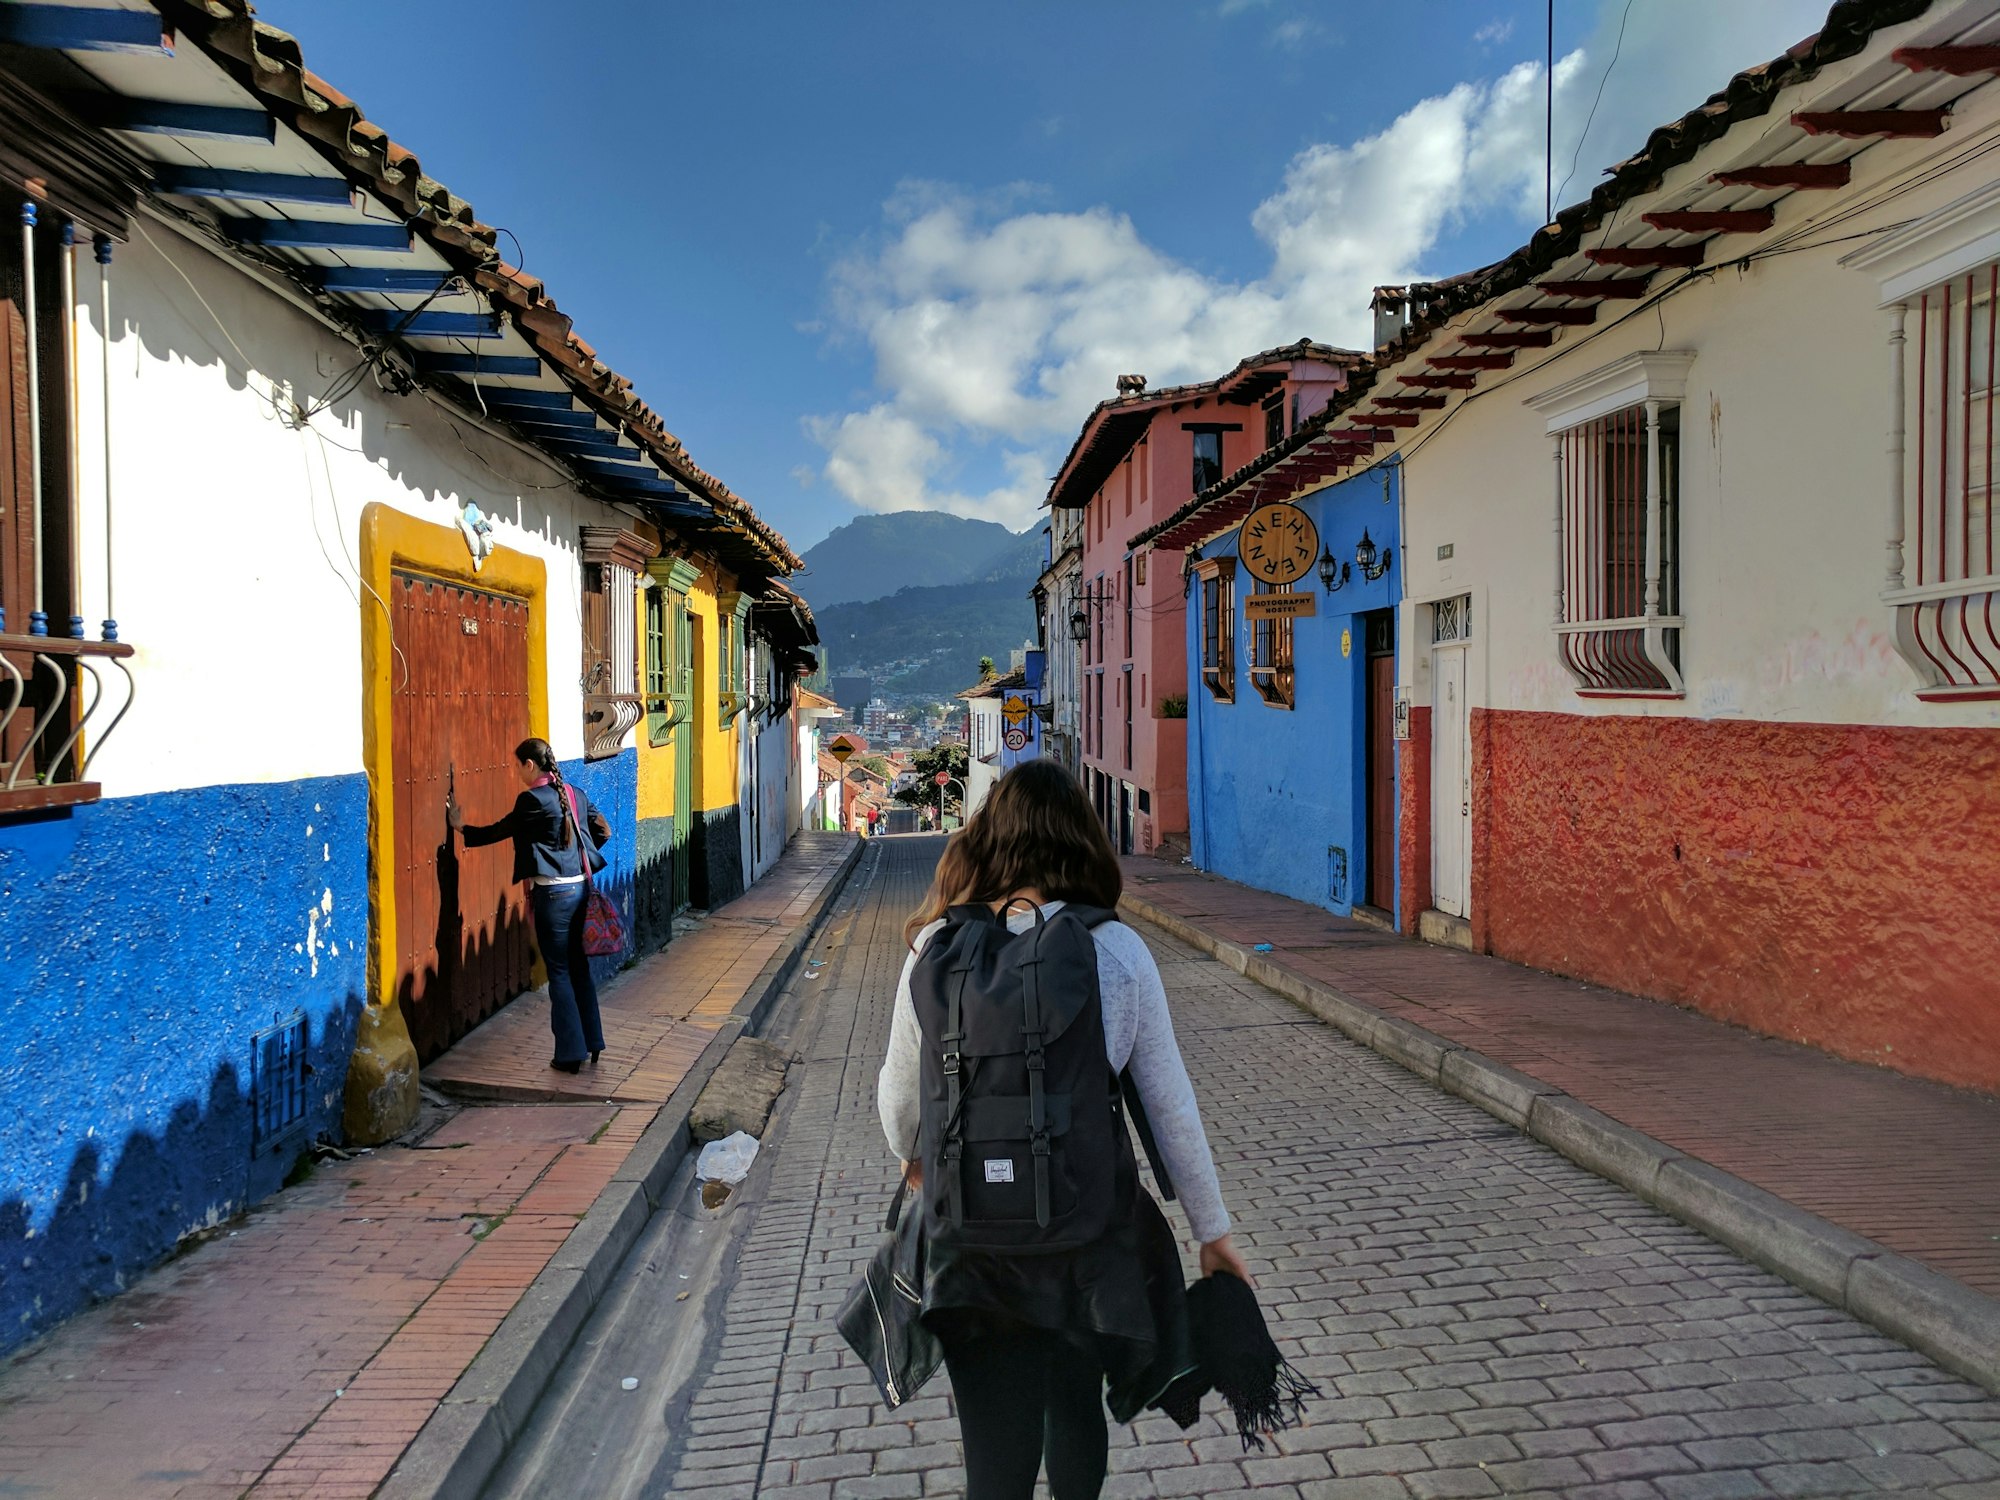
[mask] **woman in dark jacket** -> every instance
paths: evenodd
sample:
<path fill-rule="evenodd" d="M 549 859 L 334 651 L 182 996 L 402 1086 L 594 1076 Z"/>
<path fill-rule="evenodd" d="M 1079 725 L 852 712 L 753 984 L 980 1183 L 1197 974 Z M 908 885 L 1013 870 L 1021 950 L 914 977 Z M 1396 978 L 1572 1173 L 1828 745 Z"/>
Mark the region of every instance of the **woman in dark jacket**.
<path fill-rule="evenodd" d="M 583 791 L 565 785 L 551 746 L 541 738 L 529 738 L 516 747 L 517 772 L 525 788 L 506 817 L 492 824 L 467 826 L 455 798 L 448 807 L 451 826 L 461 830 L 468 849 L 512 840 L 515 879 L 527 882 L 537 942 L 547 971 L 555 1049 L 552 1068 L 574 1074 L 587 1054 L 594 1066 L 604 1047 L 597 996 L 584 943 L 584 915 L 588 886 L 586 875 L 602 869 L 606 862 L 597 848 L 611 836 L 608 826 Z M 589 836 L 579 837 L 578 822 Z"/>

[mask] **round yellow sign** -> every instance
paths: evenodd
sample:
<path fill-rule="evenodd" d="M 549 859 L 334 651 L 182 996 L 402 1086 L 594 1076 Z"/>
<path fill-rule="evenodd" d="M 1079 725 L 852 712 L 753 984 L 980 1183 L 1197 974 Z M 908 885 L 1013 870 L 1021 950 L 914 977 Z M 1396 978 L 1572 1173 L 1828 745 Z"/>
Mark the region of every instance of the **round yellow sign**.
<path fill-rule="evenodd" d="M 1290 584 L 1306 576 L 1313 566 L 1320 546 L 1313 520 L 1297 506 L 1281 502 L 1259 506 L 1242 522 L 1238 539 L 1239 555 L 1248 573 L 1265 584 Z"/>

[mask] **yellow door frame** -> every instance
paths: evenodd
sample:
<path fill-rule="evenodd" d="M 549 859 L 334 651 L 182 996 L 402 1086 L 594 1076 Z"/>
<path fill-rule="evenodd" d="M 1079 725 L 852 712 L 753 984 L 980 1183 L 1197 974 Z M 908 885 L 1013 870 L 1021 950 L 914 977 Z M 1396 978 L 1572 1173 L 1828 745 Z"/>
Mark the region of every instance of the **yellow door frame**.
<path fill-rule="evenodd" d="M 363 759 L 369 785 L 369 854 L 367 876 L 369 912 L 369 1005 L 380 1008 L 396 993 L 397 928 L 394 904 L 393 696 L 403 674 L 393 642 L 389 606 L 395 571 L 416 572 L 440 581 L 520 599 L 527 608 L 527 689 L 531 734 L 547 738 L 549 721 L 547 653 L 547 566 L 539 557 L 497 546 L 476 571 L 463 535 L 457 528 L 428 523 L 377 501 L 364 507 L 361 518 L 363 705 Z"/>

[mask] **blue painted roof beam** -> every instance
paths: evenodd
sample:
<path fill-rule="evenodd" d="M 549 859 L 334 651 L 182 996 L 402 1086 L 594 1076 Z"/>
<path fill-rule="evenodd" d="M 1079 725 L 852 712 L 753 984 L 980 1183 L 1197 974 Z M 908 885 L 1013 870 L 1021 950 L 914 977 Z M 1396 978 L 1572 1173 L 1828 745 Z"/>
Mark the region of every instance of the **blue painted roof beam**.
<path fill-rule="evenodd" d="M 565 454 L 609 461 L 621 459 L 636 459 L 641 456 L 636 448 L 621 446 L 615 438 L 605 434 L 596 439 L 559 430 L 522 428 L 524 435 L 537 445 Z"/>
<path fill-rule="evenodd" d="M 572 461 L 594 479 L 618 485 L 637 485 L 641 486 L 666 485 L 669 492 L 679 493 L 677 485 L 650 469 L 594 458 L 577 457 Z"/>
<path fill-rule="evenodd" d="M 75 51 L 141 52 L 165 55 L 172 52 L 173 36 L 157 12 L 98 9 L 47 3 L 23 4 L 0 4 L 0 40 L 26 47 Z"/>
<path fill-rule="evenodd" d="M 427 311 L 413 315 L 404 309 L 365 308 L 356 310 L 362 326 L 379 333 L 397 332 L 398 337 L 444 337 L 468 339 L 497 339 L 503 336 L 498 316 L 494 314 L 439 312 Z"/>
<path fill-rule="evenodd" d="M 275 220 L 243 218 L 225 220 L 223 228 L 237 242 L 275 248 L 409 252 L 413 247 L 412 233 L 403 225 L 377 222 L 361 223 L 285 219 Z"/>
<path fill-rule="evenodd" d="M 429 295 L 456 276 L 449 270 L 332 266 L 319 269 L 316 277 L 322 289 L 329 292 L 400 294 L 405 293 Z"/>
<path fill-rule="evenodd" d="M 522 393 L 511 389 L 487 389 L 482 392 L 487 408 L 519 425 L 565 431 L 587 433 L 597 430 L 597 419 L 588 412 L 521 405 L 506 399 Z"/>
<path fill-rule="evenodd" d="M 154 186 L 159 191 L 177 195 L 241 200 L 312 203 L 327 206 L 351 206 L 354 200 L 353 190 L 344 178 L 160 164 L 154 168 Z"/>
<path fill-rule="evenodd" d="M 275 142 L 275 119 L 269 114 L 260 110 L 105 96 L 80 100 L 79 111 L 105 127 L 123 132 L 190 138 Z"/>
<path fill-rule="evenodd" d="M 586 426 L 596 420 L 588 413 L 577 410 L 572 404 L 573 396 L 567 391 L 536 389 L 511 389 L 500 393 L 489 393 L 489 401 L 498 400 L 510 406 L 539 408 L 562 414 L 556 419 L 568 424 L 570 418 L 580 419 Z"/>
<path fill-rule="evenodd" d="M 416 366 L 421 374 L 467 377 L 469 382 L 485 377 L 538 377 L 543 371 L 542 362 L 537 357 L 419 351 L 416 356 Z M 484 388 L 481 392 L 489 409 L 494 406 L 495 388 Z M 477 405 L 480 396 L 472 398 Z"/>

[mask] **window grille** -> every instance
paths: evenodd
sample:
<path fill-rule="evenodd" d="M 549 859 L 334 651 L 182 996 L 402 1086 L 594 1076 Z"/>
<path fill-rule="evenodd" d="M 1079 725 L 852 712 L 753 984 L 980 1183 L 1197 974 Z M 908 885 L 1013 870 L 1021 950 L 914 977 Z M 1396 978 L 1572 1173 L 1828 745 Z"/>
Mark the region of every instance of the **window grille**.
<path fill-rule="evenodd" d="M 1651 401 L 1627 406 L 1563 432 L 1558 440 L 1559 499 L 1562 533 L 1560 614 L 1557 629 L 1563 660 L 1584 693 L 1615 695 L 1678 694 L 1681 690 L 1678 572 L 1678 407 Z"/>
<path fill-rule="evenodd" d="M 1436 601 L 1431 605 L 1432 621 L 1432 640 L 1435 645 L 1470 639 L 1471 632 L 1471 596 L 1467 594 Z"/>
<path fill-rule="evenodd" d="M 1234 695 L 1234 647 L 1235 641 L 1234 558 L 1223 558 L 1198 563 L 1195 572 L 1201 587 L 1201 665 L 1203 682 L 1216 702 L 1232 702 Z"/>
<path fill-rule="evenodd" d="M 1123 668 L 1121 697 L 1124 717 L 1123 764 L 1125 769 L 1130 770 L 1133 765 L 1133 730 L 1132 667 L 1128 665 Z"/>
<path fill-rule="evenodd" d="M 1294 622 L 1290 619 L 1254 617 L 1251 621 L 1252 646 L 1250 672 L 1252 685 L 1264 702 L 1274 707 L 1291 708 L 1294 703 Z M 1289 595 L 1294 592 L 1291 584 L 1273 585 L 1253 579 L 1253 596 Z"/>
<path fill-rule="evenodd" d="M 1914 356 L 1915 379 L 1906 379 L 1901 547 L 1892 542 L 1891 602 L 1896 605 L 1898 647 L 1922 680 L 1921 696 L 1935 699 L 2000 697 L 2000 639 L 1993 612 L 2000 581 L 1996 566 L 1993 507 L 1996 358 L 1996 310 L 2000 310 L 2000 263 L 1988 263 L 1913 298 L 1909 311 L 1915 323 L 1904 358 Z"/>

